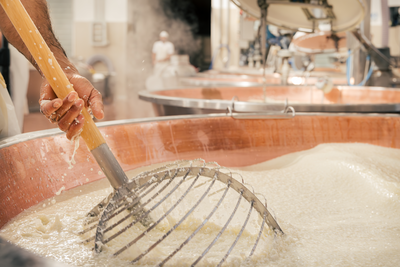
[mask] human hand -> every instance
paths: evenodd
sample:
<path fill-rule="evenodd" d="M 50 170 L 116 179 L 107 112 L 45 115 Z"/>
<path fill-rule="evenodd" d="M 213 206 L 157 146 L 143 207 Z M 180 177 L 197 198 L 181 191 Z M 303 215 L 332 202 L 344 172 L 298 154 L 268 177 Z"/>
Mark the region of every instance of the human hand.
<path fill-rule="evenodd" d="M 52 123 L 57 123 L 59 128 L 66 133 L 66 137 L 70 140 L 79 135 L 82 131 L 85 119 L 81 113 L 84 106 L 92 111 L 93 115 L 98 119 L 104 118 L 103 104 L 100 92 L 96 90 L 90 82 L 85 78 L 76 73 L 65 73 L 70 82 L 73 86 L 75 91 L 68 94 L 63 100 L 57 97 L 46 79 L 43 80 L 40 91 L 40 97 L 39 101 L 41 113 L 45 115 Z"/>

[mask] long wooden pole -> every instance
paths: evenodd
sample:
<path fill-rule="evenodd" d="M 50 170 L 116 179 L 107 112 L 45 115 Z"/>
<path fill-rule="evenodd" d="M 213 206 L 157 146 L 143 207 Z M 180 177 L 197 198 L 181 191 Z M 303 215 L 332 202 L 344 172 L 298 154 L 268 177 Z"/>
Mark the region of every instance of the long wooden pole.
<path fill-rule="evenodd" d="M 0 0 L 0 3 L 12 23 L 19 34 L 44 75 L 59 98 L 64 99 L 70 92 L 74 91 L 73 86 L 67 78 L 64 72 L 33 22 L 20 0 Z M 87 110 L 83 108 L 82 113 L 85 119 L 85 123 L 81 135 L 86 143 L 90 151 L 105 143 L 104 139 Z"/>

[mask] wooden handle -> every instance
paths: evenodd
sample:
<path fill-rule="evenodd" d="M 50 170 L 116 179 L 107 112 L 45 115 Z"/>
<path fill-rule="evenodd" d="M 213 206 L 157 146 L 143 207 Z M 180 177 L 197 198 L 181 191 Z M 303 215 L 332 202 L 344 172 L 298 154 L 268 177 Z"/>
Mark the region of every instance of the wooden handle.
<path fill-rule="evenodd" d="M 73 86 L 69 81 L 61 67 L 58 63 L 53 54 L 49 48 L 24 7 L 19 0 L 0 0 L 0 3 L 25 44 L 54 91 L 59 98 L 64 99 L 70 92 L 74 91 Z M 83 108 L 82 113 L 85 119 L 85 123 L 81 135 L 85 141 L 90 151 L 105 143 L 104 139 L 87 110 Z"/>

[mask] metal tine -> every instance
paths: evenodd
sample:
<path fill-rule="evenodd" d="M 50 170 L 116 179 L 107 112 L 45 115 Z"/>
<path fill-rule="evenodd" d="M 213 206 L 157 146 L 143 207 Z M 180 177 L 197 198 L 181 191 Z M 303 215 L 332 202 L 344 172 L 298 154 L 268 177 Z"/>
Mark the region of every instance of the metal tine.
<path fill-rule="evenodd" d="M 151 184 L 150 179 L 149 181 L 138 188 L 134 191 L 128 194 L 127 196 L 129 197 L 133 194 L 135 193 L 139 193 L 146 189 L 143 187 L 147 187 L 146 188 Z M 90 224 L 98 222 L 98 218 L 94 218 L 85 222 L 85 225 L 90 225 Z M 77 233 L 79 234 L 83 234 L 87 232 L 86 229 L 81 232 Z M 120 199 L 121 202 L 124 199 Z M 91 229 L 93 229 L 92 227 Z M 126 202 L 125 203 L 126 205 Z"/>
<path fill-rule="evenodd" d="M 115 253 L 114 252 L 113 256 L 117 256 L 128 248 L 134 244 L 144 236 L 150 231 L 156 227 L 159 223 L 171 213 L 184 198 L 190 191 L 200 176 L 202 171 L 201 169 L 197 176 L 189 187 L 175 204 L 156 222 L 147 229 L 146 230 L 146 231 L 141 234 L 132 241 L 122 248 Z M 190 168 L 187 170 L 189 171 L 186 175 L 190 172 Z"/>
<path fill-rule="evenodd" d="M 173 232 L 194 210 L 204 199 L 205 198 L 217 179 L 217 173 L 215 173 L 214 178 L 210 181 L 212 181 L 210 185 L 207 189 L 206 191 L 201 197 L 195 204 L 185 215 L 181 220 L 177 223 L 166 233 L 156 242 L 151 246 L 143 253 L 133 260 L 132 259 L 131 263 L 134 263 L 138 261 L 147 254 L 155 247 Z"/>
<path fill-rule="evenodd" d="M 244 186 L 251 187 L 253 195 L 254 194 L 255 195 L 256 194 L 254 188 L 251 184 L 245 183 L 243 183 Z"/>
<path fill-rule="evenodd" d="M 150 189 L 145 192 L 140 196 L 136 197 L 132 203 L 130 203 L 123 208 L 119 210 L 114 213 L 109 217 L 105 220 L 107 221 L 116 216 L 125 210 L 130 208 L 137 204 L 140 200 L 148 194 L 155 188 L 163 181 L 165 180 L 165 179 L 168 175 L 167 171 L 164 176 L 153 185 Z M 144 207 L 145 205 L 146 204 L 141 204 L 141 207 Z M 151 184 L 150 182 L 148 186 L 145 187 L 148 188 Z M 177 174 L 177 171 L 174 176 L 174 178 Z M 128 203 L 127 201 L 125 204 Z M 147 201 L 146 205 L 148 203 Z"/>
<path fill-rule="evenodd" d="M 155 184 L 155 185 L 145 192 L 140 196 L 136 197 L 134 201 L 123 208 L 112 214 L 105 220 L 103 221 L 107 221 L 116 216 L 125 210 L 130 208 L 137 204 L 138 202 L 155 188 L 166 178 L 167 174 L 168 173 L 166 173 L 163 178 L 156 183 Z M 97 227 L 97 224 L 95 224 L 80 232 L 79 233 L 79 234 L 83 234 L 92 230 Z M 82 242 L 85 243 L 89 242 L 94 239 L 94 237 L 92 237 Z M 141 206 L 137 208 L 143 208 L 148 202 L 145 204 L 139 205 Z M 147 185 L 146 189 L 148 187 Z M 136 208 L 135 211 L 137 210 Z"/>
<path fill-rule="evenodd" d="M 97 222 L 99 217 L 99 214 L 91 216 L 91 214 L 95 208 L 96 208 L 101 205 L 104 207 L 105 206 L 106 206 L 109 201 L 112 197 L 112 192 L 110 195 L 105 198 L 93 209 L 89 212 L 87 216 L 88 216 L 94 217 L 90 220 L 89 221 L 89 217 L 86 218 L 84 225 L 88 225 Z"/>
<path fill-rule="evenodd" d="M 126 220 L 130 217 L 136 215 L 140 209 L 147 205 L 149 203 L 169 186 L 176 177 L 178 173 L 177 169 L 175 173 L 169 180 L 165 185 L 150 198 L 144 203 L 141 206 L 136 208 L 117 222 L 110 226 L 105 229 L 104 229 L 103 233 L 105 233 L 109 231 Z M 86 243 L 91 241 L 95 239 L 95 236 L 93 236 L 83 242 Z M 164 179 L 167 177 L 168 173 L 166 170 L 165 176 L 162 178 Z M 114 214 L 113 214 L 109 216 L 109 217 L 106 221 L 111 218 L 112 218 Z M 135 220 L 134 222 L 135 224 L 138 220 Z M 146 214 L 144 215 L 146 215 L 150 212 L 146 212 Z M 142 217 L 141 216 L 139 220 L 142 219 Z"/>
<path fill-rule="evenodd" d="M 216 211 L 222 202 L 226 195 L 230 187 L 230 184 L 232 183 L 229 182 L 223 194 L 218 202 L 213 209 L 202 223 L 179 247 L 166 258 L 157 266 L 162 266 L 178 252 L 196 235 L 209 220 L 213 215 Z"/>
<path fill-rule="evenodd" d="M 227 221 L 224 226 L 213 241 L 197 259 L 191 266 L 195 266 L 209 251 L 212 247 L 217 241 L 228 226 L 230 222 L 233 218 L 240 204 L 241 200 L 243 196 L 243 189 L 242 189 L 236 205 L 231 215 Z"/>
<path fill-rule="evenodd" d="M 125 196 L 119 200 L 119 203 L 115 209 L 116 210 L 118 210 L 118 208 L 123 207 L 122 210 L 118 211 L 117 211 L 113 214 L 114 216 L 117 215 L 123 211 L 127 209 L 127 202 L 129 207 L 129 205 L 131 206 L 135 204 L 130 203 L 126 200 L 127 197 L 131 197 L 132 195 L 139 194 L 148 188 L 153 182 L 151 180 L 153 179 L 149 179 L 147 182 L 135 190 L 132 191 Z M 166 173 L 165 177 L 162 178 L 162 180 L 168 175 Z M 113 216 L 106 219 L 108 220 L 113 217 Z M 135 197 L 135 200 L 139 198 L 137 197 Z M 158 181 L 159 184 L 161 181 Z M 155 176 L 154 174 L 153 177 Z M 136 204 L 138 201 L 135 203 Z M 158 178 L 157 180 L 159 180 Z"/>
<path fill-rule="evenodd" d="M 224 190 L 224 188 L 220 188 L 222 189 L 219 189 L 213 192 L 208 195 L 210 197 L 213 195 L 217 194 L 222 191 Z"/>
<path fill-rule="evenodd" d="M 163 166 L 157 168 L 152 170 L 146 171 L 142 173 L 141 173 L 136 177 L 137 179 L 146 177 L 150 175 L 155 175 L 161 172 L 170 170 L 175 168 L 171 168 L 174 166 L 178 168 L 180 163 L 188 163 L 191 161 L 187 160 L 179 160 L 174 162 L 173 162 Z M 202 159 L 198 159 L 199 161 Z M 204 161 L 203 159 L 202 161 Z"/>
<path fill-rule="evenodd" d="M 78 233 L 80 235 L 84 234 L 96 228 L 98 224 L 95 224 Z M 85 244 L 93 240 L 94 240 L 95 237 L 93 237 L 95 236 L 91 237 L 82 242 L 84 244 Z"/>
<path fill-rule="evenodd" d="M 203 162 L 203 167 L 207 167 L 207 164 L 209 164 L 207 161 L 207 163 L 202 159 L 194 159 L 196 160 L 190 161 L 190 164 L 189 168 L 191 168 L 196 161 Z M 186 181 L 189 181 L 195 178 L 196 176 L 197 175 L 193 175 L 186 179 Z M 194 189 L 210 181 L 206 181 L 205 183 L 197 185 L 197 186 L 192 189 Z"/>
<path fill-rule="evenodd" d="M 206 165 L 207 168 L 211 168 L 217 170 L 218 170 L 222 167 L 216 162 L 207 162 Z M 206 181 L 200 184 L 195 186 L 194 189 L 196 189 L 208 183 L 212 182 L 212 180 L 206 180 Z M 207 165 L 215 165 L 215 167 L 211 167 Z"/>
<path fill-rule="evenodd" d="M 174 166 L 178 167 L 175 169 L 179 169 L 179 163 L 188 163 L 193 161 L 184 160 L 180 160 L 171 164 L 166 165 L 150 171 L 144 172 L 140 174 L 136 177 L 134 177 L 138 179 L 140 178 L 144 178 L 150 175 L 154 177 L 160 173 L 165 172 L 165 176 L 160 179 L 162 180 L 158 179 L 158 184 L 162 182 L 170 173 L 170 167 Z M 138 188 L 134 190 L 126 196 L 129 197 L 135 193 L 139 193 L 144 190 L 153 183 L 152 179 L 149 179 L 146 183 L 142 185 Z M 199 159 L 197 160 L 199 161 L 203 161 L 205 160 Z M 174 176 L 174 178 L 177 174 L 177 172 Z M 123 203 L 126 204 L 127 202 Z"/>
<path fill-rule="evenodd" d="M 190 169 L 188 169 L 188 170 L 184 176 L 178 184 L 165 196 L 157 203 L 150 209 L 145 213 L 137 219 L 129 224 L 119 231 L 107 239 L 103 241 L 103 244 L 105 244 L 112 240 L 122 233 L 124 232 L 150 213 L 152 211 L 156 208 L 166 199 L 184 182 L 187 176 L 190 172 Z M 157 196 L 159 193 L 158 191 Z"/>
<path fill-rule="evenodd" d="M 225 173 L 221 171 L 222 170 L 220 169 L 225 170 L 229 171 L 231 177 L 233 178 L 231 169 L 227 168 L 228 167 L 221 166 L 216 162 L 211 162 L 209 163 L 214 164 L 218 167 L 216 169 L 217 171 L 222 173 L 225 174 Z M 217 194 L 222 191 L 224 190 L 224 188 L 220 188 L 222 189 L 219 189 L 209 194 L 209 197 L 213 195 Z"/>
<path fill-rule="evenodd" d="M 261 235 L 263 231 L 266 220 L 267 215 L 268 214 L 264 213 L 263 218 L 263 222 L 262 222 L 260 230 L 255 243 L 252 249 L 250 254 L 249 255 L 250 258 L 254 253 L 259 241 L 261 237 Z"/>
<path fill-rule="evenodd" d="M 217 266 L 218 267 L 222 265 L 223 263 L 227 258 L 232 251 L 235 246 L 240 238 L 247 224 L 253 209 L 254 201 L 251 201 L 251 204 L 250 209 L 248 213 L 247 217 L 241 229 L 234 242 L 228 251 L 225 255 L 224 257 Z"/>
<path fill-rule="evenodd" d="M 233 176 L 234 174 L 239 176 L 241 180 L 240 182 L 244 185 L 246 184 L 246 183 L 243 177 L 240 173 L 236 172 L 232 173 L 231 171 L 231 177 L 233 177 L 235 179 Z M 254 192 L 254 189 L 253 190 Z"/>
<path fill-rule="evenodd" d="M 103 245 L 102 242 L 104 235 L 103 231 L 107 224 L 106 223 L 103 219 L 107 219 L 108 216 L 113 212 L 115 208 L 116 202 L 114 199 L 115 198 L 119 199 L 120 197 L 128 192 L 126 187 L 122 186 L 117 190 L 115 192 L 112 199 L 109 202 L 101 214 L 97 229 L 96 230 L 95 238 L 94 243 L 94 250 L 98 253 L 100 253 Z"/>
<path fill-rule="evenodd" d="M 194 187 L 193 189 L 196 189 L 203 186 L 203 185 L 207 185 L 205 184 L 212 182 L 212 180 L 207 180 L 209 181 L 206 181 Z"/>

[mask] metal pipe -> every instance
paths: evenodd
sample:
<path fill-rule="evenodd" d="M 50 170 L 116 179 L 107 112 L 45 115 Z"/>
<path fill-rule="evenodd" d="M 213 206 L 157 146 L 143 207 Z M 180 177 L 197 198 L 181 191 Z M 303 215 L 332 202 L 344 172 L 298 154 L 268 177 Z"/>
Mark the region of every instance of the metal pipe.
<path fill-rule="evenodd" d="M 348 48 L 352 50 L 351 62 L 350 63 L 349 70 L 347 70 L 352 78 L 354 78 L 354 84 L 360 84 L 364 79 L 364 77 L 366 62 L 367 53 L 363 51 L 360 47 L 359 38 L 352 33 L 347 33 L 347 40 Z M 366 5 L 365 6 L 366 15 L 363 21 L 360 25 L 359 31 L 365 39 L 370 40 L 370 20 L 371 0 L 365 0 Z"/>
<path fill-rule="evenodd" d="M 296 2 L 284 2 L 280 0 L 281 1 L 266 1 L 267 4 L 272 5 L 280 5 L 293 6 L 297 6 L 301 8 L 307 8 L 320 9 L 324 9 L 329 8 L 329 5 L 321 4 L 304 3 Z"/>
<path fill-rule="evenodd" d="M 222 9 L 223 5 L 223 0 L 220 0 L 220 16 L 219 20 L 220 26 L 220 45 L 222 45 L 223 41 L 223 35 L 222 37 L 223 29 L 223 7 Z"/>
<path fill-rule="evenodd" d="M 388 47 L 389 45 L 389 24 L 388 26 L 389 18 L 389 13 L 388 0 L 381 0 L 381 9 L 382 19 L 381 34 L 382 32 L 381 41 L 381 47 L 384 48 Z"/>
<path fill-rule="evenodd" d="M 229 46 L 227 47 L 230 47 L 230 0 L 225 1 L 227 2 L 227 30 L 226 28 L 227 32 L 227 43 L 225 43 Z"/>
<path fill-rule="evenodd" d="M 128 182 L 128 179 L 126 175 L 106 143 L 104 143 L 99 146 L 91 151 L 96 160 L 104 173 L 115 190 Z"/>

